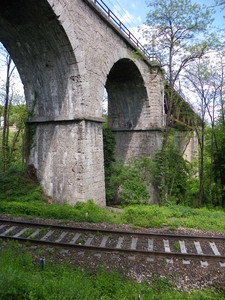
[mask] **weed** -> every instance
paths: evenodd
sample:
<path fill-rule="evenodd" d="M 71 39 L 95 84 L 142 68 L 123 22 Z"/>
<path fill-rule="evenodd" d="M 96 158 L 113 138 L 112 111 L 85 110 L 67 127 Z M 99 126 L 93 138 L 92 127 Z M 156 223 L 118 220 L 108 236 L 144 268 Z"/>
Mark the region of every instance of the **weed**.
<path fill-rule="evenodd" d="M 174 250 L 177 250 L 178 252 L 179 248 L 179 243 L 177 242 L 176 241 L 173 245 Z"/>
<path fill-rule="evenodd" d="M 25 245 L 27 246 L 25 247 L 30 247 L 31 243 L 28 241 L 26 241 Z"/>
<path fill-rule="evenodd" d="M 21 236 L 21 237 L 26 238 L 33 234 L 34 233 L 34 229 L 29 229 L 25 231 Z"/>
<path fill-rule="evenodd" d="M 44 251 L 42 248 L 38 248 L 37 252 L 39 257 L 40 256 L 44 253 Z"/>
<path fill-rule="evenodd" d="M 48 233 L 50 229 L 48 228 L 42 228 L 39 233 L 39 235 L 43 235 L 43 236 L 47 234 Z"/>
<path fill-rule="evenodd" d="M 54 249 L 53 248 L 49 248 L 48 251 L 49 254 L 52 255 L 54 254 Z"/>
<path fill-rule="evenodd" d="M 13 230 L 11 230 L 7 232 L 7 236 L 12 236 L 13 234 Z"/>
<path fill-rule="evenodd" d="M 78 244 L 81 245 L 84 243 L 84 238 L 82 237 L 80 237 L 78 241 Z"/>

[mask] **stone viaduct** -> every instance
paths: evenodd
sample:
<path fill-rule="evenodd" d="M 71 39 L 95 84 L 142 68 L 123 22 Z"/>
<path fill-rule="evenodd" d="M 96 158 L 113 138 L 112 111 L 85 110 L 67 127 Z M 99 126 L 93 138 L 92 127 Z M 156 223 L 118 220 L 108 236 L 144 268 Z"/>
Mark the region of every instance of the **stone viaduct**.
<path fill-rule="evenodd" d="M 164 114 L 164 83 L 161 71 L 157 64 L 148 62 L 144 59 L 133 58 L 133 52 L 137 47 L 120 28 L 116 26 L 100 8 L 91 0 L 0 0 L 0 40 L 12 56 L 20 74 L 24 87 L 29 114 L 27 123 L 29 142 L 29 152 L 27 163 L 35 166 L 38 177 L 46 194 L 52 197 L 55 201 L 73 204 L 77 201 L 86 201 L 92 198 L 96 204 L 105 205 L 105 194 L 102 125 L 102 104 L 105 87 L 109 98 L 109 126 L 115 133 L 117 145 L 117 155 L 124 160 L 143 155 L 153 155 L 161 146 L 161 130 L 163 126 Z"/>

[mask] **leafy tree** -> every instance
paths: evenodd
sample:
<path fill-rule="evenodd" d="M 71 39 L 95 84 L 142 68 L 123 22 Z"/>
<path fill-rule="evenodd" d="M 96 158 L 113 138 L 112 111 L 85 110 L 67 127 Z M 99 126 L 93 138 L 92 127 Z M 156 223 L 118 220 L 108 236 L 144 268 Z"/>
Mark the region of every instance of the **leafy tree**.
<path fill-rule="evenodd" d="M 22 138 L 24 127 L 24 120 L 27 114 L 24 96 L 21 96 L 16 93 L 14 87 L 14 77 L 15 66 L 9 53 L 0 45 L 0 51 L 4 61 L 6 72 L 6 77 L 3 81 L 2 87 L 0 91 L 0 100 L 3 104 L 0 108 L 0 113 L 4 118 L 4 122 L 3 129 L 0 134 L 1 142 L 1 165 L 4 172 L 11 163 L 17 161 L 21 161 Z M 12 133 L 8 126 L 16 124 L 16 131 Z"/>
<path fill-rule="evenodd" d="M 199 174 L 200 178 L 199 201 L 199 205 L 201 206 L 203 201 L 210 197 L 212 198 L 212 193 L 215 193 L 215 183 L 220 185 L 223 191 L 223 179 L 222 179 L 224 172 L 222 164 L 218 164 L 218 156 L 221 157 L 221 143 L 223 139 L 221 134 L 219 134 L 217 121 L 218 115 L 218 109 L 220 109 L 220 127 L 223 127 L 224 113 L 224 70 L 225 66 L 224 61 L 224 57 L 222 53 L 214 52 L 211 56 L 213 55 L 213 61 L 206 56 L 197 62 L 193 63 L 187 71 L 187 77 L 189 82 L 194 89 L 196 96 L 196 105 L 198 105 L 200 118 L 195 129 L 197 133 L 200 150 L 200 163 Z M 207 189 L 204 197 L 204 184 Z M 222 193 L 217 191 L 217 197 Z M 207 124 L 210 124 L 210 131 L 209 129 Z M 215 204 L 219 204 L 214 200 Z"/>
<path fill-rule="evenodd" d="M 4 115 L 3 113 L 4 120 L 3 128 L 2 141 L 2 162 L 4 172 L 6 169 L 7 161 L 7 157 L 9 150 L 8 140 L 9 138 L 9 129 L 8 122 L 9 118 L 8 109 L 10 101 L 10 85 L 13 72 L 15 68 L 16 67 L 11 65 L 13 65 L 12 60 L 9 54 L 7 54 L 6 57 L 6 67 L 7 71 L 6 72 L 5 91 Z"/>
<path fill-rule="evenodd" d="M 144 35 L 149 42 L 149 47 L 152 52 L 156 52 L 161 61 L 166 71 L 166 76 L 168 83 L 168 88 L 166 92 L 168 96 L 165 100 L 166 120 L 166 128 L 163 146 L 166 147 L 168 140 L 170 128 L 170 124 L 173 107 L 176 105 L 177 97 L 174 96 L 176 88 L 176 82 L 178 82 L 183 70 L 193 61 L 203 55 L 206 48 L 206 42 L 202 42 L 202 34 L 206 33 L 209 26 L 212 22 L 212 10 L 195 3 L 193 5 L 191 0 L 149 0 L 148 4 L 150 11 L 147 16 L 146 27 L 145 26 Z"/>

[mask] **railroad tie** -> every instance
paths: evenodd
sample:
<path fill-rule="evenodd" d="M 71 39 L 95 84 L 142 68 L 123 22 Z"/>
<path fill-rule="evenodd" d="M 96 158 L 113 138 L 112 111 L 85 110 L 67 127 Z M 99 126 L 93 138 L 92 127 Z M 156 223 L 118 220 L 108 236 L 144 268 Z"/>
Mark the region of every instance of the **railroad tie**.
<path fill-rule="evenodd" d="M 137 246 L 138 238 L 132 238 L 131 245 L 131 250 L 136 250 Z"/>
<path fill-rule="evenodd" d="M 29 229 L 30 228 L 25 228 L 23 229 L 13 236 L 13 237 L 18 238 L 19 237 Z"/>
<path fill-rule="evenodd" d="M 154 262 L 154 258 L 152 257 L 147 257 L 147 262 Z"/>
<path fill-rule="evenodd" d="M 219 252 L 217 247 L 215 243 L 216 242 L 210 242 L 210 245 L 212 250 L 215 256 L 216 255 L 221 256 L 220 252 Z"/>
<path fill-rule="evenodd" d="M 186 265 L 190 265 L 190 260 L 187 260 L 183 259 L 183 264 Z"/>
<path fill-rule="evenodd" d="M 153 239 L 148 239 L 148 251 L 152 252 L 153 250 Z"/>
<path fill-rule="evenodd" d="M 81 235 L 81 233 L 76 233 L 73 238 L 69 243 L 70 244 L 75 244 L 78 239 Z"/>
<path fill-rule="evenodd" d="M 201 262 L 201 267 L 205 268 L 208 267 L 208 262 L 206 261 L 201 261 L 200 264 Z"/>
<path fill-rule="evenodd" d="M 196 250 L 199 255 L 203 255 L 203 253 L 200 243 L 197 241 L 198 242 L 194 241 L 194 243 Z"/>
<path fill-rule="evenodd" d="M 62 232 L 60 236 L 59 236 L 57 240 L 55 240 L 56 243 L 60 243 L 63 239 L 68 233 L 69 232 Z"/>
<path fill-rule="evenodd" d="M 183 254 L 187 254 L 187 250 L 185 244 L 185 242 L 183 241 L 179 241 L 179 243 L 182 255 Z"/>
<path fill-rule="evenodd" d="M 16 227 L 17 226 L 13 226 L 11 227 L 5 231 L 5 232 L 1 234 L 1 236 L 5 236 L 9 233 L 13 231 Z"/>
<path fill-rule="evenodd" d="M 31 239 L 35 238 L 38 234 L 39 236 L 40 230 L 41 229 L 37 229 L 36 231 L 31 234 L 28 238 Z"/>
<path fill-rule="evenodd" d="M 85 243 L 85 246 L 90 246 L 93 239 L 94 239 L 94 235 L 90 235 L 90 236 Z"/>
<path fill-rule="evenodd" d="M 93 255 L 96 256 L 94 257 L 101 258 L 101 253 L 97 253 Z"/>
<path fill-rule="evenodd" d="M 0 225 L 0 230 L 4 228 L 5 227 L 7 226 L 5 225 Z"/>
<path fill-rule="evenodd" d="M 170 253 L 171 252 L 169 244 L 169 240 L 163 240 L 165 252 Z"/>
<path fill-rule="evenodd" d="M 109 238 L 108 236 L 104 236 L 102 239 L 100 246 L 101 247 L 105 248 L 103 247 L 105 247 L 107 242 Z"/>
<path fill-rule="evenodd" d="M 172 258 L 170 259 L 166 259 L 167 264 L 173 264 L 173 259 Z"/>
<path fill-rule="evenodd" d="M 119 237 L 118 242 L 116 247 L 117 249 L 121 249 L 122 247 L 122 246 L 124 239 L 123 237 Z"/>
<path fill-rule="evenodd" d="M 43 241 L 46 241 L 54 232 L 55 231 L 51 230 L 49 231 L 48 231 L 46 235 L 45 235 L 39 240 Z"/>

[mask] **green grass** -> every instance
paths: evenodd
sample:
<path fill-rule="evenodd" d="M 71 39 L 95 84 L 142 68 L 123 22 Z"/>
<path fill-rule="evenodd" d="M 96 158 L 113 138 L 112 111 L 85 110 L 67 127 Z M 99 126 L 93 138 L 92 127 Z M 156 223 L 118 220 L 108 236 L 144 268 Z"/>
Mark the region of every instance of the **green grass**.
<path fill-rule="evenodd" d="M 106 209 L 94 205 L 92 201 L 85 203 L 77 203 L 74 207 L 67 204 L 49 204 L 43 196 L 40 186 L 33 184 L 29 179 L 25 178 L 20 170 L 14 168 L 4 174 L 0 172 L 0 213 L 31 218 L 36 217 L 44 218 L 68 220 L 102 223 L 130 224 L 135 227 L 159 228 L 166 224 L 168 228 L 173 229 L 182 227 L 205 230 L 209 230 L 225 232 L 225 213 L 223 210 L 209 209 L 206 208 L 196 209 L 185 206 L 172 205 L 160 207 L 156 205 L 144 205 L 128 206 L 124 208 L 122 212 L 112 212 Z"/>
<path fill-rule="evenodd" d="M 189 293 L 183 291 L 179 292 L 167 279 L 163 279 L 153 278 L 151 286 L 145 283 L 139 284 L 125 278 L 117 273 L 111 272 L 105 272 L 101 266 L 96 273 L 82 271 L 79 269 L 74 269 L 68 264 L 60 264 L 50 263 L 47 261 L 43 270 L 39 264 L 34 264 L 32 256 L 19 248 L 17 244 L 13 243 L 9 243 L 6 249 L 0 249 L 0 299 L 10 300 L 13 299 L 38 299 L 47 300 L 67 299 L 94 300 L 98 299 L 107 300 L 112 299 L 125 300 L 127 299 L 136 300 L 140 294 L 142 300 L 161 299 L 159 300 L 178 299 L 224 299 L 221 291 L 207 290 L 193 291 Z"/>

